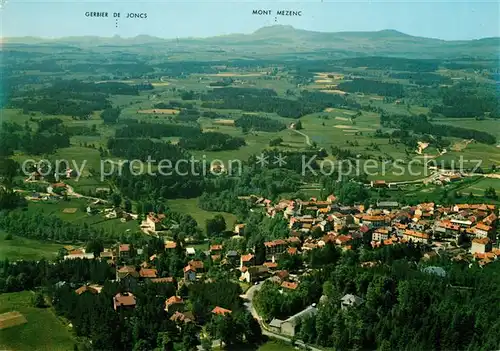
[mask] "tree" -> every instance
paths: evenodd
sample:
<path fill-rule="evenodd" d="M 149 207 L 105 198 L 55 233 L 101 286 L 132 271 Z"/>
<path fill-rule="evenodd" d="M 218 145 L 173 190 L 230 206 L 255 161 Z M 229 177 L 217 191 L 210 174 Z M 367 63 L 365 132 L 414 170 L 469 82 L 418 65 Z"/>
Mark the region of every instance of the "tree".
<path fill-rule="evenodd" d="M 226 230 L 226 224 L 225 220 L 223 216 L 219 214 L 216 214 L 213 219 L 210 219 L 206 220 L 206 230 L 207 236 L 214 236 L 218 235 L 224 231 Z"/>
<path fill-rule="evenodd" d="M 498 197 L 498 196 L 494 187 L 488 187 L 485 191 L 485 197 L 487 198 L 496 200 Z"/>
<path fill-rule="evenodd" d="M 118 119 L 121 112 L 122 111 L 118 108 L 108 108 L 104 110 L 103 111 L 100 116 L 103 120 L 105 124 L 115 124 Z"/>
<path fill-rule="evenodd" d="M 130 200 L 129 199 L 125 199 L 124 204 L 124 208 L 125 212 L 129 213 L 132 212 L 132 204 Z"/>
<path fill-rule="evenodd" d="M 269 146 L 272 147 L 279 146 L 283 141 L 284 140 L 280 137 L 272 139 L 271 139 L 269 143 Z"/>
<path fill-rule="evenodd" d="M 196 349 L 196 346 L 200 344 L 200 342 L 196 336 L 197 334 L 197 329 L 195 325 L 191 323 L 190 323 L 184 326 L 182 333 L 183 334 L 182 338 L 183 350 L 189 351 L 190 350 Z"/>
<path fill-rule="evenodd" d="M 121 196 L 119 194 L 115 193 L 114 192 L 111 196 L 111 201 L 114 207 L 120 207 L 122 200 Z"/>
<path fill-rule="evenodd" d="M 40 308 L 44 308 L 46 306 L 45 303 L 45 299 L 43 293 L 39 292 L 37 292 L 34 297 L 33 299 L 33 303 L 34 307 Z"/>
<path fill-rule="evenodd" d="M 97 238 L 98 239 L 93 239 L 88 242 L 86 248 L 86 252 L 92 252 L 94 255 L 94 257 L 99 257 L 100 253 L 104 251 L 104 244 L 102 240 Z"/>

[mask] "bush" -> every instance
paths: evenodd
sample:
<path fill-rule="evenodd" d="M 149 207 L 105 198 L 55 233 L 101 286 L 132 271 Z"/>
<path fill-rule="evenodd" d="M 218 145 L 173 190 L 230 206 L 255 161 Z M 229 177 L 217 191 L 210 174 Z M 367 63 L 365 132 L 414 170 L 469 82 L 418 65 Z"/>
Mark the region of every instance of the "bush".
<path fill-rule="evenodd" d="M 45 299 L 42 293 L 41 292 L 37 292 L 34 297 L 33 299 L 33 303 L 34 307 L 40 308 L 44 308 L 45 306 Z"/>

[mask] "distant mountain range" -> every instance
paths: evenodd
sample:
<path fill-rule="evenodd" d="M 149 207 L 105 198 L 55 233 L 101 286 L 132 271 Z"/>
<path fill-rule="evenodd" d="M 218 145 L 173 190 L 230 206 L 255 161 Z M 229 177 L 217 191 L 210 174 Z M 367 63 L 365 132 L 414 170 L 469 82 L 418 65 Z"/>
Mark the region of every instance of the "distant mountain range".
<path fill-rule="evenodd" d="M 65 37 L 54 39 L 27 37 L 3 38 L 4 49 L 11 47 L 26 45 L 46 45 L 69 46 L 85 48 L 109 46 L 127 47 L 136 46 L 163 49 L 189 50 L 195 47 L 199 50 L 217 51 L 237 54 L 244 53 L 248 56 L 266 54 L 266 55 L 297 54 L 325 52 L 336 53 L 343 56 L 348 55 L 380 55 L 431 58 L 463 57 L 465 56 L 491 58 L 497 58 L 500 45 L 500 37 L 473 40 L 449 41 L 408 35 L 395 30 L 384 30 L 372 32 L 317 32 L 299 29 L 289 26 L 275 25 L 261 28 L 250 34 L 234 34 L 204 38 L 191 38 L 165 39 L 147 35 L 140 35 L 132 38 L 83 36 L 79 37 Z"/>

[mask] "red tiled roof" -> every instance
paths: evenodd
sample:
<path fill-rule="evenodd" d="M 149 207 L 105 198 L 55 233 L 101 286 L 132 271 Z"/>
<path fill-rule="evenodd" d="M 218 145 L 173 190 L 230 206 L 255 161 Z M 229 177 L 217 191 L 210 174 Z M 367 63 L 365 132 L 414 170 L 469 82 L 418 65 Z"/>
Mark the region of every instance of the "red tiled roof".
<path fill-rule="evenodd" d="M 188 265 L 184 267 L 184 271 L 185 273 L 189 271 L 197 272 L 196 271 L 196 269 L 190 265 L 188 263 Z"/>
<path fill-rule="evenodd" d="M 295 255 L 297 252 L 297 248 L 291 247 L 287 249 L 288 254 L 293 255 Z"/>
<path fill-rule="evenodd" d="M 165 245 L 165 249 L 175 249 L 177 246 L 176 242 L 167 242 Z"/>
<path fill-rule="evenodd" d="M 476 226 L 476 228 L 481 230 L 489 232 L 492 228 L 489 226 L 482 223 L 478 223 Z"/>
<path fill-rule="evenodd" d="M 75 290 L 75 292 L 79 295 L 80 295 L 85 292 L 89 292 L 93 294 L 99 293 L 98 292 L 96 289 L 86 285 L 83 286 Z"/>
<path fill-rule="evenodd" d="M 170 306 L 174 304 L 179 304 L 184 303 L 184 301 L 181 297 L 177 296 L 172 296 L 166 300 L 165 303 L 166 306 Z"/>
<path fill-rule="evenodd" d="M 297 283 L 293 282 L 283 282 L 281 285 L 281 287 L 288 289 L 294 290 L 297 289 L 298 285 Z"/>
<path fill-rule="evenodd" d="M 187 263 L 194 268 L 196 269 L 194 270 L 202 269 L 204 268 L 204 264 L 203 261 L 197 260 L 192 260 Z"/>
<path fill-rule="evenodd" d="M 211 245 L 210 248 L 211 251 L 219 251 L 223 249 L 223 246 L 219 244 L 217 245 Z"/>
<path fill-rule="evenodd" d="M 123 294 L 119 293 L 114 296 L 114 303 L 115 307 L 124 306 L 135 306 L 136 304 L 136 300 L 135 296 L 131 293 L 127 293 Z"/>
<path fill-rule="evenodd" d="M 223 315 L 232 313 L 232 311 L 218 306 L 216 306 L 212 311 L 212 313 L 219 315 Z"/>
<path fill-rule="evenodd" d="M 130 245 L 128 244 L 120 244 L 119 247 L 119 251 L 122 252 L 126 252 L 130 250 Z"/>
<path fill-rule="evenodd" d="M 263 265 L 269 268 L 275 268 L 279 265 L 275 262 L 265 262 Z"/>
<path fill-rule="evenodd" d="M 157 271 L 156 269 L 152 269 L 142 268 L 139 273 L 141 277 L 146 278 L 156 278 L 157 276 Z"/>
<path fill-rule="evenodd" d="M 69 255 L 80 255 L 84 254 L 83 250 L 79 249 L 76 249 L 71 251 L 70 250 Z"/>
<path fill-rule="evenodd" d="M 407 230 L 409 229 L 405 230 L 404 234 L 409 236 L 414 237 L 425 239 L 428 239 L 429 237 L 429 235 L 424 233 L 415 231 L 413 230 Z"/>
<path fill-rule="evenodd" d="M 489 238 L 476 238 L 471 241 L 474 243 L 481 244 L 485 245 L 489 243 Z"/>
<path fill-rule="evenodd" d="M 254 255 L 250 254 L 246 254 L 248 255 L 242 255 L 241 258 L 242 262 L 247 262 L 251 261 L 254 257 Z"/>

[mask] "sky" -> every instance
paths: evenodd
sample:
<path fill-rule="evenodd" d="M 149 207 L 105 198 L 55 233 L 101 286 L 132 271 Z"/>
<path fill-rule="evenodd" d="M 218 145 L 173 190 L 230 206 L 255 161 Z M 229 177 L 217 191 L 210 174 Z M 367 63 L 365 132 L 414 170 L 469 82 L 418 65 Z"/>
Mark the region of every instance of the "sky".
<path fill-rule="evenodd" d="M 1 37 L 33 36 L 51 38 L 88 35 L 107 37 L 115 36 L 130 37 L 138 35 L 150 35 L 164 38 L 203 37 L 237 33 L 251 33 L 261 27 L 278 24 L 291 25 L 296 28 L 324 32 L 357 31 L 374 31 L 386 29 L 394 29 L 411 35 L 450 40 L 465 40 L 489 37 L 500 37 L 500 2 L 496 1 L 391 1 L 365 0 L 361 1 L 307 0 L 299 2 L 235 0 L 231 1 L 185 0 L 148 0 L 144 1 L 118 0 L 99 1 L 93 0 L 54 0 L 50 1 L 34 0 L 0 0 L 6 2 L 0 12 Z M 115 12 L 121 14 L 117 24 L 115 18 L 93 18 L 85 16 L 85 12 L 108 12 L 109 17 Z M 303 11 L 301 17 L 274 16 L 277 10 Z M 146 19 L 125 19 L 126 13 L 147 13 Z M 253 9 L 272 10 L 274 15 L 266 16 L 252 15 Z"/>

